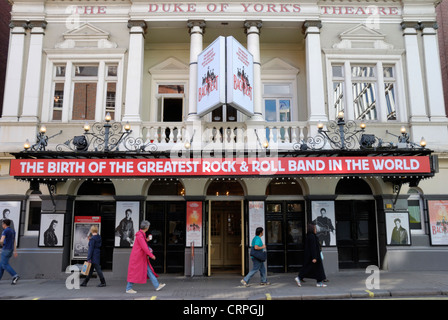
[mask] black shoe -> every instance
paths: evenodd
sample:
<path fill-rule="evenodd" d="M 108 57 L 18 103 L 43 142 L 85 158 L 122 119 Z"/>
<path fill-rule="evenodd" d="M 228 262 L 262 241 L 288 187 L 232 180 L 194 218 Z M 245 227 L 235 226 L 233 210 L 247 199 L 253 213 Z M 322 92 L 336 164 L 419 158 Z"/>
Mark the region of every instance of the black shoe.
<path fill-rule="evenodd" d="M 101 283 L 96 287 L 105 287 L 106 285 L 106 283 Z"/>
<path fill-rule="evenodd" d="M 20 278 L 19 276 L 15 276 L 14 278 L 13 276 L 12 283 L 10 284 L 15 285 L 17 283 Z"/>
<path fill-rule="evenodd" d="M 87 285 L 87 283 L 85 282 L 83 282 L 79 285 L 82 287 L 86 287 Z"/>

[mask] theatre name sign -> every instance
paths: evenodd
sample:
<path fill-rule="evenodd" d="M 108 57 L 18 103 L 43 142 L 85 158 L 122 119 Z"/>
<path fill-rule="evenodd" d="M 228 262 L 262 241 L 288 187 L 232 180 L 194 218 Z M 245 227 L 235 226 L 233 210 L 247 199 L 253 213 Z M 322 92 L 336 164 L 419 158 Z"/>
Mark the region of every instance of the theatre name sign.
<path fill-rule="evenodd" d="M 236 176 L 314 176 L 333 175 L 337 176 L 346 175 L 378 175 L 382 176 L 397 175 L 423 175 L 431 173 L 430 157 L 425 156 L 380 156 L 376 157 L 318 157 L 240 158 L 222 158 L 153 159 L 11 159 L 10 174 L 16 178 L 37 178 L 104 177 L 163 177 Z"/>
<path fill-rule="evenodd" d="M 174 16 L 189 15 L 190 18 L 199 17 L 203 18 L 210 14 L 214 15 L 251 16 L 269 17 L 277 16 L 288 17 L 305 16 L 309 14 L 319 14 L 322 16 L 340 16 L 344 17 L 351 16 L 369 16 L 394 17 L 402 15 L 402 7 L 390 4 L 385 1 L 379 2 L 378 1 L 367 5 L 359 4 L 338 4 L 320 5 L 316 6 L 311 3 L 264 2 L 161 2 L 153 3 L 144 2 L 132 4 L 132 12 L 142 14 L 152 18 Z M 114 3 L 114 5 L 70 5 L 66 8 L 58 5 L 54 7 L 49 6 L 49 13 L 57 15 L 57 14 L 70 13 L 74 15 L 84 16 L 116 14 L 129 9 L 125 6 L 121 6 Z"/>

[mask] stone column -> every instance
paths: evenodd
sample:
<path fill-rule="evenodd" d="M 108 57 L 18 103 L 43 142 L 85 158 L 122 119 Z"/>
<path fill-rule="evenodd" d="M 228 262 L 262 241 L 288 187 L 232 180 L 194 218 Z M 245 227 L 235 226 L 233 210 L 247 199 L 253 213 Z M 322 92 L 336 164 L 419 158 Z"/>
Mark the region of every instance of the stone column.
<path fill-rule="evenodd" d="M 429 121 L 426 109 L 425 97 L 420 58 L 417 35 L 417 30 L 419 26 L 417 22 L 402 22 L 401 25 L 402 26 L 406 53 L 406 61 L 408 96 L 409 116 L 410 122 L 425 122 Z"/>
<path fill-rule="evenodd" d="M 322 64 L 322 58 L 320 38 L 320 29 L 322 26 L 321 22 L 317 20 L 305 21 L 303 25 L 303 31 L 305 35 L 306 57 L 307 96 L 308 116 L 308 121 L 313 122 L 320 122 L 318 121 L 326 122 L 328 118 L 325 108 L 323 71 Z"/>
<path fill-rule="evenodd" d="M 188 114 L 187 121 L 192 121 L 199 120 L 199 117 L 197 113 L 197 93 L 198 89 L 197 85 L 198 79 L 198 55 L 202 52 L 203 48 L 203 39 L 204 29 L 206 25 L 203 20 L 190 20 L 187 24 L 189 29 L 190 37 L 190 52 L 189 75 L 189 85 L 188 108 Z"/>
<path fill-rule="evenodd" d="M 424 66 L 428 104 L 428 111 L 431 121 L 447 121 L 444 104 L 444 100 L 441 69 L 437 34 L 436 30 L 438 27 L 436 22 L 421 22 L 420 25 L 422 32 L 424 59 Z"/>
<path fill-rule="evenodd" d="M 30 29 L 30 41 L 28 59 L 25 83 L 23 105 L 22 114 L 19 120 L 23 122 L 37 122 L 39 119 L 39 108 L 41 93 L 42 60 L 44 32 L 47 24 L 45 21 L 32 21 L 27 25 Z"/>
<path fill-rule="evenodd" d="M 125 103 L 124 115 L 122 121 L 137 122 L 141 122 L 142 100 L 143 79 L 144 57 L 144 34 L 146 33 L 147 27 L 146 22 L 141 20 L 131 20 L 127 23 L 130 30 L 127 73 Z"/>
<path fill-rule="evenodd" d="M 6 75 L 2 117 L 0 120 L 5 121 L 18 121 L 19 110 L 21 101 L 22 89 L 23 68 L 24 62 L 24 50 L 26 30 L 29 27 L 25 21 L 12 21 L 10 24 L 11 31 Z"/>
<path fill-rule="evenodd" d="M 247 37 L 247 49 L 253 56 L 253 70 L 254 74 L 253 87 L 254 114 L 250 120 L 259 121 L 264 121 L 263 112 L 262 94 L 261 71 L 260 46 L 260 30 L 262 26 L 262 21 L 246 21 L 244 24 Z"/>

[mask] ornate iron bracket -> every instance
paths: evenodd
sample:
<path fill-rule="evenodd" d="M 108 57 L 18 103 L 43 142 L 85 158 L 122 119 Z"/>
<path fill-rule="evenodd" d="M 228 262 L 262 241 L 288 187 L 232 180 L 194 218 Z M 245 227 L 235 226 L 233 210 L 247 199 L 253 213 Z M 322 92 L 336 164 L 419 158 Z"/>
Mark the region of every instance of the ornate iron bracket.
<path fill-rule="evenodd" d="M 48 146 L 48 140 L 58 135 L 62 134 L 62 130 L 61 130 L 57 133 L 49 137 L 46 134 L 46 127 L 42 126 L 39 131 L 39 132 L 36 137 L 36 143 L 30 146 L 28 139 L 27 139 L 25 143 L 24 148 L 27 152 L 28 150 L 35 151 L 46 151 L 46 147 Z"/>

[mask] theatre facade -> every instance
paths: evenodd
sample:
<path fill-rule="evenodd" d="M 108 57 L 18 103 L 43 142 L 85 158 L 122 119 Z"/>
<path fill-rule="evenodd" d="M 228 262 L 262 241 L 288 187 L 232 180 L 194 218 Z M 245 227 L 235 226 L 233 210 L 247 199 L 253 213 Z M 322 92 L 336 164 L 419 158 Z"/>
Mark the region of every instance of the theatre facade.
<path fill-rule="evenodd" d="M 431 1 L 350 1 L 232 2 L 200 1 L 179 3 L 159 1 L 13 1 L 11 30 L 3 112 L 0 122 L 0 209 L 4 218 L 12 218 L 17 235 L 19 257 L 12 262 L 22 277 L 37 278 L 65 277 L 65 272 L 86 259 L 89 226 L 98 224 L 103 241 L 101 264 L 110 277 L 125 278 L 134 235 L 143 219 L 151 222 L 149 244 L 158 259 L 153 262 L 156 272 L 212 277 L 220 272 L 245 274 L 251 266 L 250 244 L 257 227 L 263 227 L 268 256 L 266 263 L 269 273 L 297 272 L 302 266 L 306 224 L 316 223 L 327 273 L 373 266 L 392 271 L 443 270 L 448 262 L 448 195 L 444 187 L 448 170 L 448 131 L 439 58 L 435 4 Z"/>

